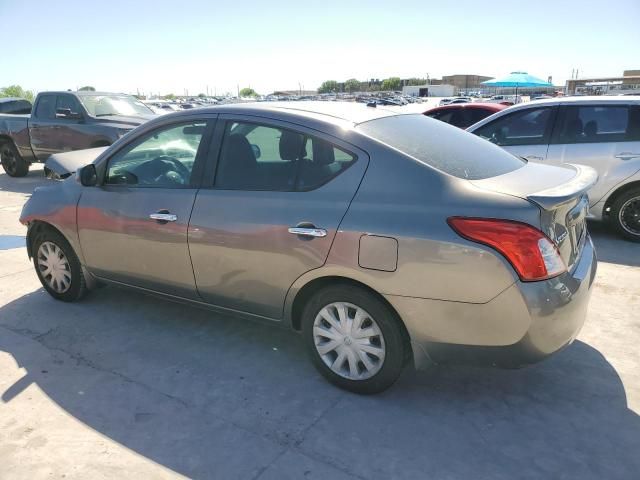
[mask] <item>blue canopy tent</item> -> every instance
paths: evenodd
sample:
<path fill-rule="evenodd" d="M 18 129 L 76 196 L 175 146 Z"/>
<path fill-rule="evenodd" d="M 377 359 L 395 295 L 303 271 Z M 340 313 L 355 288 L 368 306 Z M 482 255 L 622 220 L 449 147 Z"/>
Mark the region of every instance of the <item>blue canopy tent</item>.
<path fill-rule="evenodd" d="M 537 87 L 552 87 L 553 85 L 548 82 L 533 76 L 525 72 L 513 72 L 506 76 L 501 78 L 496 78 L 481 83 L 484 85 L 496 87 L 515 87 L 515 92 L 516 100 L 517 102 L 517 92 L 518 88 Z"/>

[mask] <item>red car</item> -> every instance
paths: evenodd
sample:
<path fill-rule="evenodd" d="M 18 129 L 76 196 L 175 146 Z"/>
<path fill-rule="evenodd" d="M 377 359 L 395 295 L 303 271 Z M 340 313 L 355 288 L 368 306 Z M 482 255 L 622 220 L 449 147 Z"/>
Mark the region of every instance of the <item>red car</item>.
<path fill-rule="evenodd" d="M 458 127 L 464 129 L 495 113 L 509 107 L 507 105 L 492 103 L 472 102 L 474 103 L 467 103 L 451 104 L 434 108 L 427 111 L 423 114 L 430 117 Z"/>

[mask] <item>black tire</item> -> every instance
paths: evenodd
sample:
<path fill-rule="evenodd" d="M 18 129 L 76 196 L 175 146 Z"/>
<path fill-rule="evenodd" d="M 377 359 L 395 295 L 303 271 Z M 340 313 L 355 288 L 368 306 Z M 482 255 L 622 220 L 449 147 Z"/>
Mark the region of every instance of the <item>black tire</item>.
<path fill-rule="evenodd" d="M 381 392 L 387 389 L 397 381 L 403 369 L 407 352 L 403 339 L 400 321 L 396 313 L 375 295 L 359 287 L 346 284 L 339 284 L 321 289 L 310 298 L 303 311 L 301 321 L 303 338 L 314 365 L 325 378 L 335 385 L 346 390 L 360 394 L 373 394 Z M 349 379 L 334 372 L 324 361 L 316 348 L 314 336 L 314 322 L 319 312 L 325 307 L 336 302 L 345 302 L 356 306 L 365 310 L 375 322 L 381 331 L 385 347 L 385 353 L 382 365 L 377 373 L 369 378 L 360 380 Z"/>
<path fill-rule="evenodd" d="M 0 159 L 3 168 L 8 175 L 12 177 L 22 177 L 28 174 L 29 168 L 29 163 L 22 158 L 14 144 L 10 141 L 6 140 L 0 143 Z"/>
<path fill-rule="evenodd" d="M 627 239 L 636 242 L 640 242 L 640 188 L 633 188 L 618 196 L 612 205 L 610 218 L 613 225 L 618 233 Z"/>
<path fill-rule="evenodd" d="M 32 243 L 32 251 L 34 267 L 41 283 L 47 292 L 54 298 L 61 301 L 72 302 L 79 300 L 84 296 L 87 290 L 86 283 L 80 262 L 71 246 L 60 233 L 50 228 L 46 228 L 38 232 Z M 43 274 L 39 265 L 40 255 L 40 247 L 44 242 L 49 242 L 58 247 L 66 258 L 71 279 L 70 285 L 66 291 L 57 291 L 52 288 Z"/>

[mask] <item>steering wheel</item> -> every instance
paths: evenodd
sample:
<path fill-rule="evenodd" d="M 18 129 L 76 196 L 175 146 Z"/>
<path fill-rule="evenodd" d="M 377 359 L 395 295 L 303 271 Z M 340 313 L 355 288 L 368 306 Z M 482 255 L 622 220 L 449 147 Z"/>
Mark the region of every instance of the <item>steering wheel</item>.
<path fill-rule="evenodd" d="M 174 158 L 169 156 L 161 156 L 154 159 L 152 162 L 163 165 L 163 171 L 161 175 L 156 178 L 159 182 L 162 176 L 173 183 L 182 184 L 187 184 L 189 181 L 191 173 L 181 162 Z M 174 170 L 167 169 L 167 162 L 174 166 Z"/>

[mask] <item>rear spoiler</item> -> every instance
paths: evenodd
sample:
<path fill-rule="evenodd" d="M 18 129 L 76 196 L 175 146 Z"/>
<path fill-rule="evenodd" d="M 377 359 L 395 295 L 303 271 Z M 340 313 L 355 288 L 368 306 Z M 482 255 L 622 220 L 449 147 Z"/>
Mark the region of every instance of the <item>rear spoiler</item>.
<path fill-rule="evenodd" d="M 530 194 L 525 197 L 535 203 L 548 210 L 552 209 L 558 206 L 586 193 L 598 180 L 598 173 L 592 168 L 584 165 L 566 164 L 564 166 L 573 168 L 577 173 L 574 178 L 557 186 Z"/>

